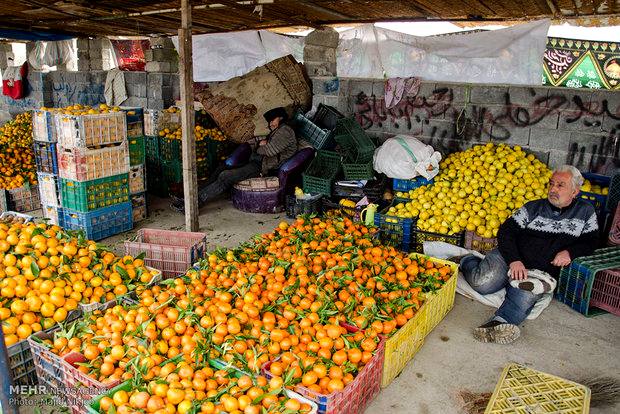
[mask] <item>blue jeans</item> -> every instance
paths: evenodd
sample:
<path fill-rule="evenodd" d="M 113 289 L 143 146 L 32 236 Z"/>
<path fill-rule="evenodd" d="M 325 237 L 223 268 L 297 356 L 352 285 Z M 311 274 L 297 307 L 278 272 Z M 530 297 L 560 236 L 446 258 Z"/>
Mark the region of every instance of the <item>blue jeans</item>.
<path fill-rule="evenodd" d="M 518 325 L 524 321 L 531 311 L 535 303 L 540 299 L 542 295 L 534 294 L 528 291 L 512 287 L 510 281 L 508 274 L 509 267 L 497 249 L 494 249 L 486 255 L 484 259 L 481 259 L 472 255 L 464 257 L 461 261 L 460 268 L 466 280 L 473 289 L 482 295 L 494 293 L 502 289 L 506 288 L 506 295 L 504 301 L 494 315 L 499 317 L 511 324 Z"/>

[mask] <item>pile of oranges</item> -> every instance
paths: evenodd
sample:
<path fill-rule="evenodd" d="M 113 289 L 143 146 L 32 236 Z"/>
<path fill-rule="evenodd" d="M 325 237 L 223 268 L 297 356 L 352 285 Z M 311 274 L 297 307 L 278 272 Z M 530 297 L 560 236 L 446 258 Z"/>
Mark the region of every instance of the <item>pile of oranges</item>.
<path fill-rule="evenodd" d="M 4 189 L 8 190 L 18 188 L 28 183 L 33 185 L 37 184 L 36 168 L 33 149 L 32 122 L 31 112 L 25 112 L 18 115 L 12 120 L 0 127 L 0 190 Z"/>
<path fill-rule="evenodd" d="M 66 320 L 70 312 L 77 309 L 80 303 L 86 304 L 108 301 L 150 281 L 154 275 L 144 265 L 142 260 L 128 256 L 120 257 L 79 235 L 65 232 L 57 226 L 38 223 L 0 222 L 0 317 L 7 347 L 27 338 L 31 333 L 47 329 L 58 323 Z"/>
<path fill-rule="evenodd" d="M 282 222 L 273 232 L 259 236 L 233 250 L 218 249 L 181 277 L 166 280 L 155 286 L 141 286 L 136 289 L 137 303 L 124 303 L 90 314 L 66 330 L 62 329 L 46 342 L 51 351 L 62 357 L 77 351 L 85 358 L 79 369 L 93 378 L 108 384 L 131 380 L 131 384 L 101 400 L 100 412 L 105 413 L 112 405 L 117 412 L 195 412 L 210 413 L 307 412 L 309 407 L 283 393 L 288 389 L 303 387 L 314 393 L 327 394 L 343 390 L 381 349 L 384 338 L 392 335 L 415 315 L 428 293 L 439 289 L 452 275 L 450 267 L 422 257 L 410 257 L 392 248 L 379 245 L 374 231 L 345 218 L 300 217 L 293 224 Z"/>
<path fill-rule="evenodd" d="M 183 414 L 193 412 L 214 413 L 218 412 L 251 414 L 268 413 L 281 413 L 285 414 L 308 413 L 312 410 L 310 404 L 283 392 L 282 387 L 276 387 L 263 376 L 254 377 L 244 374 L 237 377 L 230 370 L 217 370 L 207 367 L 195 371 L 185 364 L 178 368 L 179 372 L 170 372 L 160 380 L 149 382 L 146 387 L 117 391 L 110 396 L 103 397 L 100 401 L 100 412 L 108 413 L 112 407 L 119 414 L 139 411 L 154 412 L 176 412 Z M 199 388 L 198 392 L 184 387 L 183 382 L 191 383 L 193 388 Z M 200 407 L 195 403 L 196 399 L 200 401 Z"/>

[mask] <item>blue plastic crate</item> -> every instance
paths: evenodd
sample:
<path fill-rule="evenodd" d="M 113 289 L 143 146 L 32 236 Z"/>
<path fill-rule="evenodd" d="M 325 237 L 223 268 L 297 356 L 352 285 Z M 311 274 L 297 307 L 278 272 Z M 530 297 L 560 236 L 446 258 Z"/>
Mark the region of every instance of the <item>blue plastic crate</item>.
<path fill-rule="evenodd" d="M 606 206 L 608 197 L 609 196 L 590 192 L 581 191 L 579 197 L 589 202 L 594 206 L 596 211 L 599 216 L 604 215 L 607 211 Z M 611 177 L 592 173 L 582 172 L 583 177 L 588 180 L 593 184 L 595 184 L 606 187 L 609 187 L 611 182 Z"/>
<path fill-rule="evenodd" d="M 66 230 L 83 230 L 89 240 L 100 240 L 104 238 L 133 229 L 133 219 L 132 206 L 131 201 L 119 204 L 102 208 L 86 213 L 64 208 L 59 213 L 59 222 Z"/>
<path fill-rule="evenodd" d="M 410 238 L 413 227 L 418 220 L 414 218 L 401 218 L 388 213 L 390 207 L 394 206 L 400 203 L 405 203 L 409 200 L 401 199 L 395 199 L 390 205 L 377 214 L 375 214 L 375 226 L 379 227 L 381 233 L 392 234 L 400 234 L 404 236 L 403 240 Z"/>
<path fill-rule="evenodd" d="M 422 177 L 415 177 L 417 178 L 407 180 L 405 179 L 393 179 L 393 190 L 398 191 L 407 191 L 412 190 L 425 185 L 433 184 L 434 179 L 428 180 Z"/>
<path fill-rule="evenodd" d="M 50 174 L 58 175 L 58 167 L 57 144 L 53 142 L 44 142 L 34 141 L 33 144 L 36 165 L 37 167 L 37 171 Z"/>
<path fill-rule="evenodd" d="M 120 109 L 125 112 L 126 116 L 127 123 L 142 122 L 143 122 L 144 116 L 144 109 L 141 107 L 121 107 Z"/>
<path fill-rule="evenodd" d="M 412 244 L 412 238 L 409 229 L 402 232 L 382 231 L 378 234 L 382 244 L 386 245 L 393 246 L 399 250 L 407 253 L 413 251 Z"/>

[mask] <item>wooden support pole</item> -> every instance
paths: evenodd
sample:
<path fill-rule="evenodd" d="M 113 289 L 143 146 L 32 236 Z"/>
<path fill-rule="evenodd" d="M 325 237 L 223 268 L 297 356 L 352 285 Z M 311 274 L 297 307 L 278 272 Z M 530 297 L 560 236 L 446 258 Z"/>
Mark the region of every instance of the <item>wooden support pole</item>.
<path fill-rule="evenodd" d="M 196 161 L 196 149 L 194 129 L 195 116 L 193 86 L 192 28 L 192 20 L 190 0 L 181 0 L 181 27 L 179 31 L 180 73 L 182 144 L 183 180 L 185 208 L 186 231 L 198 231 L 199 227 L 198 200 Z"/>

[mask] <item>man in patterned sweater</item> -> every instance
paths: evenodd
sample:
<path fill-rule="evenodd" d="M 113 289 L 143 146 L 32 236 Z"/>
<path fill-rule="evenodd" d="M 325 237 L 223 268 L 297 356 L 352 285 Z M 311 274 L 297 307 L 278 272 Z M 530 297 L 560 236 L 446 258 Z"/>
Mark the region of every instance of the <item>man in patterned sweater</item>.
<path fill-rule="evenodd" d="M 506 298 L 491 320 L 474 330 L 474 337 L 481 342 L 510 343 L 520 336 L 519 325 L 526 319 L 538 299 L 555 287 L 555 280 L 559 275 L 561 267 L 568 266 L 574 258 L 591 254 L 598 243 L 598 227 L 596 214 L 592 204 L 577 197 L 584 180 L 579 170 L 571 166 L 563 166 L 554 171 L 549 184 L 548 198 L 528 202 L 503 223 L 498 232 L 498 248 L 492 251 L 483 259 L 470 255 L 463 257 L 460 262 L 460 268 L 467 282 L 480 294 L 490 294 L 506 288 Z"/>

